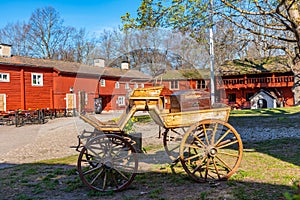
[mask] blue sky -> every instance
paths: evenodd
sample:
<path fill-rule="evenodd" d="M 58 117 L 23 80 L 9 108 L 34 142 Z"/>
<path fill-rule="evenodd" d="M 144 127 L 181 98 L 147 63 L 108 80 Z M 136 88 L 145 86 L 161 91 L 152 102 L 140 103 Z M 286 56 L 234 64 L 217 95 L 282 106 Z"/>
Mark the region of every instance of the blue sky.
<path fill-rule="evenodd" d="M 0 7 L 1 13 L 0 24 L 0 28 L 2 28 L 9 23 L 14 23 L 18 21 L 22 22 L 23 21 L 27 22 L 31 15 L 34 10 L 38 8 L 43 8 L 47 6 L 51 6 L 55 8 L 60 14 L 61 18 L 64 19 L 64 24 L 67 26 L 72 26 L 78 28 L 84 28 L 90 33 L 96 33 L 101 31 L 104 29 L 109 29 L 114 28 L 121 24 L 121 19 L 119 18 L 127 12 L 134 14 L 140 4 L 141 0 L 0 0 Z"/>

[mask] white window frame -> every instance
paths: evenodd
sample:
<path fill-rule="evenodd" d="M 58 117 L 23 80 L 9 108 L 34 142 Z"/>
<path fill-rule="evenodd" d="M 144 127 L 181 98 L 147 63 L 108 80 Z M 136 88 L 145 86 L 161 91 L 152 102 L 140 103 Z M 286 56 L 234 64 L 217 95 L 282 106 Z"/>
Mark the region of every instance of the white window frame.
<path fill-rule="evenodd" d="M 141 83 L 141 88 L 144 88 L 144 83 Z"/>
<path fill-rule="evenodd" d="M 41 73 L 31 73 L 31 80 L 32 86 L 43 86 L 43 74 Z"/>
<path fill-rule="evenodd" d="M 207 87 L 206 83 L 207 85 L 206 80 L 202 79 L 203 80 L 197 80 L 197 89 L 206 89 Z"/>
<path fill-rule="evenodd" d="M 100 85 L 101 87 L 105 87 L 106 83 L 105 85 L 105 79 L 100 79 Z"/>
<path fill-rule="evenodd" d="M 120 88 L 120 83 L 119 82 L 115 82 L 115 88 L 118 89 Z"/>
<path fill-rule="evenodd" d="M 179 81 L 177 80 L 174 80 L 170 81 L 170 89 L 174 90 L 178 90 L 179 88 Z M 172 83 L 173 83 L 173 84 L 172 85 Z M 174 86 L 174 87 L 173 88 L 173 86 Z"/>
<path fill-rule="evenodd" d="M 0 82 L 10 82 L 10 74 L 8 73 L 0 73 Z M 3 77 L 7 76 L 6 77 L 6 78 Z"/>
<path fill-rule="evenodd" d="M 117 103 L 119 106 L 125 106 L 125 96 L 118 96 Z"/>
<path fill-rule="evenodd" d="M 136 82 L 134 85 L 135 90 L 137 87 L 138 89 L 138 84 Z"/>
<path fill-rule="evenodd" d="M 129 83 L 125 83 L 125 89 L 129 89 L 130 88 Z"/>

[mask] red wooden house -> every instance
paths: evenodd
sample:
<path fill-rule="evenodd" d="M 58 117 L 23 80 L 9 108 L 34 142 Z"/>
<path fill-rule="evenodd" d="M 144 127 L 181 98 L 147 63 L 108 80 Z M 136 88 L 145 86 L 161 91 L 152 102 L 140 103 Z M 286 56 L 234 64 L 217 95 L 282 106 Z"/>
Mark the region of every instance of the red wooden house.
<path fill-rule="evenodd" d="M 90 66 L 72 62 L 67 62 L 52 60 L 23 57 L 10 55 L 10 46 L 6 45 L 0 44 L 0 111 L 37 109 L 41 108 L 50 109 L 71 109 L 93 111 L 99 106 L 101 110 L 109 111 L 112 110 L 123 110 L 126 105 L 126 98 L 133 89 L 137 87 L 146 87 L 154 85 L 164 85 L 162 101 L 166 109 L 170 109 L 170 99 L 172 94 L 177 91 L 184 90 L 195 90 L 210 91 L 210 76 L 209 71 L 204 69 L 200 70 L 193 69 L 185 70 L 169 70 L 153 79 L 149 76 L 135 70 L 131 70 L 116 68 L 108 68 L 103 66 Z M 289 68 L 284 65 L 284 59 L 278 58 L 249 60 L 236 60 L 224 63 L 224 65 L 217 67 L 219 77 L 216 77 L 216 90 L 218 103 L 224 99 L 226 103 L 234 108 L 252 108 L 250 101 L 251 97 L 262 89 L 273 96 L 276 101 L 277 106 L 290 106 L 294 105 L 292 88 L 294 83 L 294 79 L 293 74 Z"/>
<path fill-rule="evenodd" d="M 152 86 L 151 77 L 136 70 L 124 70 L 117 68 L 105 68 L 101 75 L 97 90 L 100 95 L 99 96 L 102 102 L 103 110 L 107 111 L 116 110 L 124 110 L 127 104 L 128 97 L 133 89 L 140 87 L 140 88 Z"/>
<path fill-rule="evenodd" d="M 16 56 L 10 56 L 10 50 L 0 54 L 0 111 L 39 109 L 77 109 L 75 110 L 85 109 L 92 112 L 95 108 L 95 99 L 99 98 L 103 99 L 102 109 L 106 110 L 117 109 L 123 109 L 124 102 L 124 98 L 130 89 L 134 87 L 141 87 L 144 80 L 149 79 L 147 75 L 134 70 L 117 69 L 95 66 L 90 66 L 72 62 L 66 62 L 53 60 L 32 58 Z M 10 48 L 10 46 L 1 44 L 1 48 Z"/>
<path fill-rule="evenodd" d="M 166 89 L 162 91 L 162 95 L 164 96 L 165 108 L 170 110 L 171 106 L 171 99 L 173 94 L 184 90 L 193 90 L 204 91 L 208 92 L 209 91 L 210 83 L 209 71 L 207 70 L 188 69 L 184 70 L 169 70 L 155 78 L 154 84 L 164 85 Z M 178 97 L 179 98 L 180 94 Z"/>
<path fill-rule="evenodd" d="M 288 106 L 294 106 L 294 101 L 292 89 L 294 82 L 294 77 L 291 69 L 287 67 L 287 64 L 282 64 L 285 63 L 285 59 L 280 57 L 275 58 L 263 59 L 248 60 L 250 59 L 240 60 L 236 60 L 224 63 L 224 65 L 220 66 L 219 70 L 222 75 L 222 84 L 219 84 L 219 88 L 225 90 L 226 94 L 226 98 L 227 104 L 232 106 L 234 108 L 249 108 L 253 107 L 250 102 L 251 97 L 260 91 L 265 89 L 265 92 L 270 93 L 276 100 L 277 107 Z M 264 107 L 273 107 L 266 104 Z"/>
<path fill-rule="evenodd" d="M 250 101 L 253 96 L 263 89 L 267 94 L 271 94 L 276 101 L 275 107 L 293 106 L 294 102 L 292 89 L 294 82 L 293 72 L 284 63 L 286 59 L 278 57 L 275 58 L 250 60 L 237 60 L 226 62 L 221 66 L 217 66 L 215 74 L 216 84 L 216 102 L 225 103 L 233 108 L 243 109 L 244 108 L 254 108 L 253 103 L 256 104 L 257 102 Z M 210 75 L 207 69 L 192 69 L 188 70 L 170 70 L 156 78 L 158 79 L 156 80 L 170 90 L 166 98 L 166 108 L 170 108 L 170 97 L 172 93 L 182 90 L 199 90 L 210 91 Z M 274 107 L 273 105 L 263 104 L 266 107 Z"/>

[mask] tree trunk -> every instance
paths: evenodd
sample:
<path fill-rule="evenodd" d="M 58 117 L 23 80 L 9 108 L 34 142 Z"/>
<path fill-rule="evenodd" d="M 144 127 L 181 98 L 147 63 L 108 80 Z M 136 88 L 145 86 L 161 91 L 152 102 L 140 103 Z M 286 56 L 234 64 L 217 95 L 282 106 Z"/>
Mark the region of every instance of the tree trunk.
<path fill-rule="evenodd" d="M 293 65 L 294 79 L 294 85 L 292 89 L 294 96 L 294 105 L 300 105 L 300 61 L 298 58 L 297 61 L 296 60 L 294 67 Z"/>

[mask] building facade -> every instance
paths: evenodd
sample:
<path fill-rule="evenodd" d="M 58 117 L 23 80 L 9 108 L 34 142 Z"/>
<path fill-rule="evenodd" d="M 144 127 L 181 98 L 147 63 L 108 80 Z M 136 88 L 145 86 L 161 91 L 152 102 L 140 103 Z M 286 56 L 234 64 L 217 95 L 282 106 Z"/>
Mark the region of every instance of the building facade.
<path fill-rule="evenodd" d="M 127 104 L 128 96 L 133 89 L 139 87 L 149 87 L 155 85 L 165 85 L 162 95 L 161 100 L 165 109 L 170 109 L 172 94 L 184 90 L 190 90 L 205 91 L 196 93 L 205 95 L 211 91 L 210 72 L 206 69 L 168 70 L 154 78 L 136 70 L 130 70 L 127 68 L 111 68 L 105 67 L 103 62 L 99 58 L 96 66 L 92 66 L 71 62 L 15 56 L 10 55 L 10 46 L 2 44 L 0 54 L 0 111 L 40 109 L 75 109 L 79 111 L 84 111 L 100 113 L 103 110 L 107 111 L 116 110 L 124 110 Z M 225 62 L 224 65 L 217 67 L 215 77 L 216 86 L 215 93 L 217 102 L 225 103 L 235 109 L 258 108 L 258 101 L 254 101 L 256 95 L 262 90 L 269 95 L 260 95 L 261 102 L 269 102 L 271 98 L 274 104 L 266 103 L 267 107 L 274 107 L 293 106 L 294 102 L 292 88 L 294 84 L 294 79 L 293 74 L 286 64 L 282 64 L 285 59 L 278 60 L 279 58 L 269 58 L 271 59 L 241 60 L 237 60 Z"/>
<path fill-rule="evenodd" d="M 8 54 L 0 56 L 0 111 L 19 110 L 52 109 L 73 109 L 80 110 L 93 111 L 101 99 L 101 110 L 115 110 L 124 109 L 126 103 L 125 98 L 129 91 L 134 89 L 134 87 L 146 87 L 150 84 L 142 83 L 150 77 L 136 70 L 131 70 L 101 67 L 97 66 L 90 66 L 72 62 L 66 62 L 53 60 L 32 58 L 16 56 L 12 56 Z"/>

